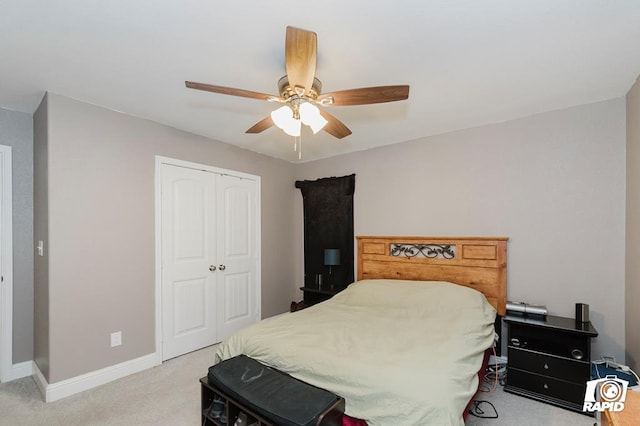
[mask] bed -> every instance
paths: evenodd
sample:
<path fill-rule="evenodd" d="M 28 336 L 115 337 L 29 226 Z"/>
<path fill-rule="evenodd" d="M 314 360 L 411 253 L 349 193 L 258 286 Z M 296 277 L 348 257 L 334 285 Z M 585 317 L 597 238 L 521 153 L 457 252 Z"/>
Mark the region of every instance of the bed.
<path fill-rule="evenodd" d="M 346 398 L 346 415 L 363 420 L 369 425 L 463 424 L 463 413 L 478 389 L 478 376 L 486 350 L 493 346 L 495 314 L 504 315 L 506 304 L 506 238 L 380 237 L 358 237 L 357 281 L 331 299 L 303 310 L 272 317 L 238 332 L 220 344 L 216 353 L 216 362 L 244 354 L 306 382 Z"/>

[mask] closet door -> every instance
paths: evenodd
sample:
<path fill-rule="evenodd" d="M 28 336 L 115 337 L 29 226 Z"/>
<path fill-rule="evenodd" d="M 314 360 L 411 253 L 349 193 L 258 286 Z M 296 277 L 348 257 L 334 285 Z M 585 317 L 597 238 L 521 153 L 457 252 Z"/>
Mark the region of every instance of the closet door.
<path fill-rule="evenodd" d="M 216 184 L 217 176 L 213 173 L 182 167 L 163 164 L 161 172 L 162 184 L 161 202 L 162 240 L 162 351 L 164 360 L 210 345 L 218 341 L 216 317 L 217 295 L 217 275 L 215 267 L 217 257 L 217 213 Z"/>
<path fill-rule="evenodd" d="M 260 261 L 259 250 L 260 234 L 259 177 L 239 173 L 188 163 L 168 164 L 162 161 L 159 166 L 160 228 L 158 242 L 161 259 L 158 271 L 160 282 L 157 289 L 161 300 L 159 317 L 161 342 L 157 346 L 165 360 L 220 342 L 234 332 L 260 319 Z"/>
<path fill-rule="evenodd" d="M 218 338 L 222 340 L 241 328 L 258 321 L 258 310 L 256 305 L 258 300 L 258 248 L 257 186 L 255 181 L 227 175 L 223 175 L 218 177 L 217 188 L 218 220 L 218 266 L 217 321 Z"/>

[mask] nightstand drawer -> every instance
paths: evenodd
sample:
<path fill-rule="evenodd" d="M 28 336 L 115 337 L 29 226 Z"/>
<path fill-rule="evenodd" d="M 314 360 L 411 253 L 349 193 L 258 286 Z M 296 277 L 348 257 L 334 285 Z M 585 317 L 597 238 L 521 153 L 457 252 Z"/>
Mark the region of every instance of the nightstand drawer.
<path fill-rule="evenodd" d="M 586 385 L 581 385 L 551 378 L 546 376 L 536 374 L 509 367 L 507 373 L 507 382 L 509 386 L 515 387 L 549 397 L 569 402 L 578 405 L 582 405 L 585 397 Z"/>
<path fill-rule="evenodd" d="M 524 349 L 516 348 L 508 346 L 508 360 L 509 366 L 517 369 L 552 377 L 566 381 L 584 385 L 590 379 L 590 365 L 588 362 L 559 357 Z"/>
<path fill-rule="evenodd" d="M 588 337 L 583 336 L 551 329 L 536 327 L 531 327 L 526 325 L 511 323 L 509 333 L 509 345 L 520 348 L 525 349 L 552 354 L 568 358 L 590 360 L 590 341 Z"/>

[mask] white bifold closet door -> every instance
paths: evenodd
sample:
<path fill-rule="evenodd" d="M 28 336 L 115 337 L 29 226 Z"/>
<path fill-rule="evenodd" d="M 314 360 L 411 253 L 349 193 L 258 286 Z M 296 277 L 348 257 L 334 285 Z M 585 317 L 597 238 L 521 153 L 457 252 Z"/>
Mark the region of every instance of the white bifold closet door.
<path fill-rule="evenodd" d="M 255 180 L 162 163 L 161 177 L 162 317 L 162 359 L 165 360 L 219 342 L 234 332 L 258 320 L 257 270 L 259 263 L 257 241 L 257 185 Z"/>

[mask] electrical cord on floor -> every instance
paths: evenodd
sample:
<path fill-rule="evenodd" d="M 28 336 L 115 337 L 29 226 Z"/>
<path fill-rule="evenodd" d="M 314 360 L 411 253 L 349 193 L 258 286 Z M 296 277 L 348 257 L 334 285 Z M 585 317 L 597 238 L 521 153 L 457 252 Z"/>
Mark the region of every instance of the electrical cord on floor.
<path fill-rule="evenodd" d="M 487 366 L 483 381 L 478 391 L 488 393 L 493 392 L 497 387 L 498 384 L 504 386 L 506 382 L 507 368 L 507 364 L 503 362 L 498 362 L 494 345 L 493 352 L 495 363 Z M 486 419 L 498 419 L 498 414 L 497 410 L 495 407 L 490 401 L 480 400 L 474 400 L 472 405 L 468 412 L 475 417 Z"/>
<path fill-rule="evenodd" d="M 498 415 L 497 411 L 495 407 L 491 402 L 482 400 L 474 400 L 472 406 L 469 410 L 469 414 L 479 418 L 488 419 L 497 419 Z"/>

